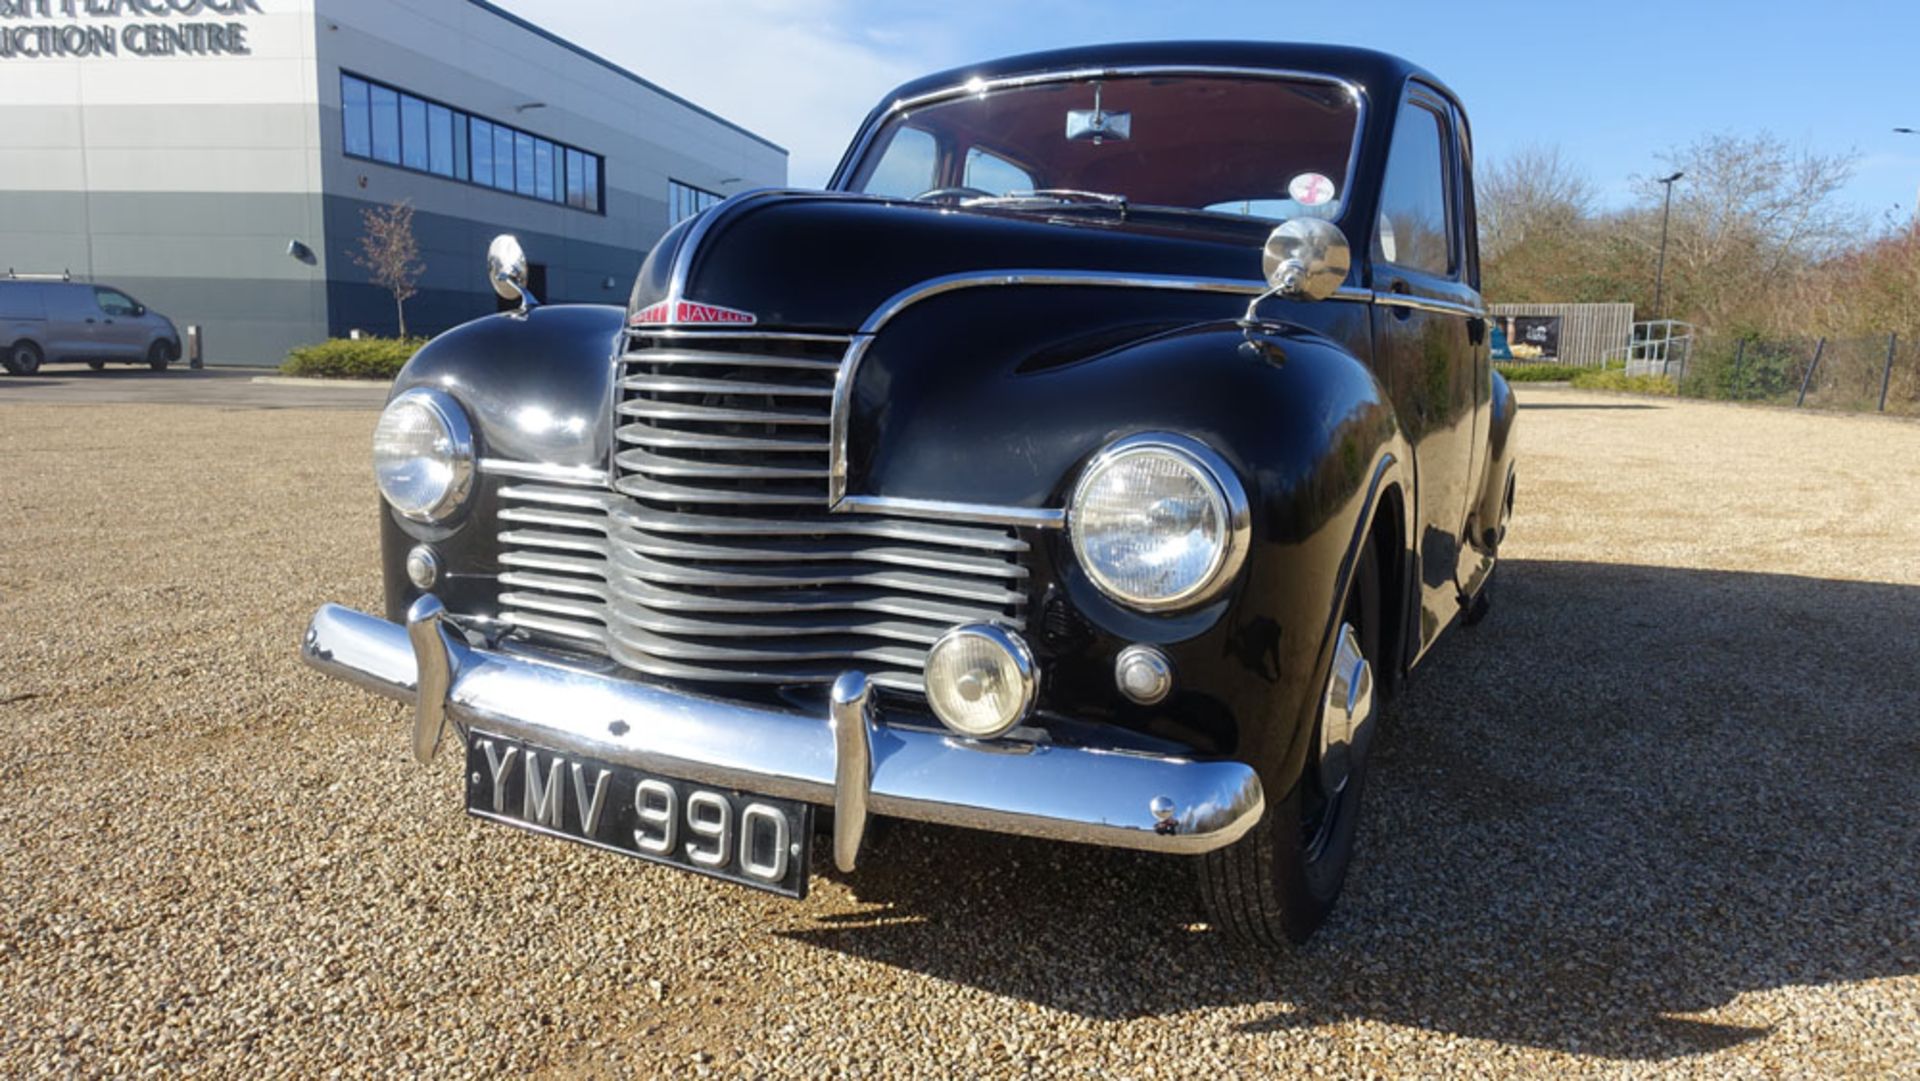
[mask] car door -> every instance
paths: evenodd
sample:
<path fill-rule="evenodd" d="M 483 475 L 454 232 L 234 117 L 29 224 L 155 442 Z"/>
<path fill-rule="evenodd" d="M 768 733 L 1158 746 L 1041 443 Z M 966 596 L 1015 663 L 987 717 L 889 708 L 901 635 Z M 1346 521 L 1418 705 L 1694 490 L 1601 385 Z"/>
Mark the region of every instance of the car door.
<path fill-rule="evenodd" d="M 49 360 L 74 361 L 88 359 L 97 355 L 96 333 L 101 315 L 93 299 L 91 286 L 59 283 L 40 286 L 46 321 L 46 355 Z"/>
<path fill-rule="evenodd" d="M 1371 251 L 1376 356 L 1414 455 L 1417 536 L 1414 540 L 1421 588 L 1420 650 L 1424 650 L 1459 610 L 1458 574 L 1474 452 L 1476 352 L 1485 346 L 1485 325 L 1476 288 L 1469 284 L 1462 221 L 1453 110 L 1440 94 L 1415 82 L 1409 88 L 1396 115 Z"/>
<path fill-rule="evenodd" d="M 115 289 L 96 286 L 93 290 L 97 321 L 94 332 L 95 353 L 104 359 L 123 360 L 143 358 L 146 352 L 148 332 L 142 316 L 145 312 L 130 296 Z"/>

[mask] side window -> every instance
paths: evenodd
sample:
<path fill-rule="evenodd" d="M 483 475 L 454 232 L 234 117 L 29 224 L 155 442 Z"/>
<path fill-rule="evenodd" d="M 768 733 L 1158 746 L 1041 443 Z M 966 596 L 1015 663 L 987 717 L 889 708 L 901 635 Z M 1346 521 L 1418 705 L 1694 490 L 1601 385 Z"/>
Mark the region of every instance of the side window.
<path fill-rule="evenodd" d="M 1373 252 L 1375 259 L 1444 277 L 1455 273 L 1446 123 L 1433 109 L 1410 102 L 1400 114 L 1391 144 Z"/>
<path fill-rule="evenodd" d="M 1015 191 L 1029 191 L 1034 189 L 1034 181 L 1028 173 L 1005 158 L 976 146 L 969 149 L 965 159 L 964 186 L 1000 195 Z"/>
<path fill-rule="evenodd" d="M 912 197 L 933 188 L 938 149 L 933 136 L 924 130 L 911 127 L 900 127 L 895 132 L 885 153 L 880 159 L 864 188 L 868 192 L 885 196 Z"/>
<path fill-rule="evenodd" d="M 130 317 L 136 313 L 137 305 L 131 298 L 115 290 L 97 287 L 94 291 L 97 303 L 102 311 L 109 316 Z"/>

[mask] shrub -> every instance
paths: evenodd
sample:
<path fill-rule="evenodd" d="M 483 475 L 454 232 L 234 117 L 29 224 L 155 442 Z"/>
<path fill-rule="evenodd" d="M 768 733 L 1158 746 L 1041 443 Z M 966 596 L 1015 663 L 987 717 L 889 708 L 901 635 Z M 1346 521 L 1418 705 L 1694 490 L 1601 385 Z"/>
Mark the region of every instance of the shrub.
<path fill-rule="evenodd" d="M 1562 364 L 1548 363 L 1519 364 L 1513 363 L 1496 363 L 1495 368 L 1510 382 L 1560 382 L 1569 381 L 1581 369 Z"/>
<path fill-rule="evenodd" d="M 1674 396 L 1677 390 L 1673 381 L 1665 377 L 1649 375 L 1629 376 L 1619 369 L 1585 369 L 1572 378 L 1574 388 L 1597 390 L 1620 391 L 1653 395 Z"/>
<path fill-rule="evenodd" d="M 413 354 L 425 343 L 425 339 L 410 338 L 404 339 L 364 338 L 360 339 L 331 339 L 322 343 L 294 348 L 281 367 L 282 374 L 292 376 L 314 378 L 392 380 Z"/>

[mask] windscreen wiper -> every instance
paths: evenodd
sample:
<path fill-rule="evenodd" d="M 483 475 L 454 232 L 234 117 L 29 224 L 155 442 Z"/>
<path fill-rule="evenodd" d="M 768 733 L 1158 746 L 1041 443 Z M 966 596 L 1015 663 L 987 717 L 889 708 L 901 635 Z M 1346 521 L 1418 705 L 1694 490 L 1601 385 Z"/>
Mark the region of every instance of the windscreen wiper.
<path fill-rule="evenodd" d="M 996 207 L 1094 205 L 1116 208 L 1124 218 L 1129 205 L 1127 198 L 1122 195 L 1073 189 L 1044 189 L 1011 191 L 1002 195 L 965 199 L 961 205 Z"/>

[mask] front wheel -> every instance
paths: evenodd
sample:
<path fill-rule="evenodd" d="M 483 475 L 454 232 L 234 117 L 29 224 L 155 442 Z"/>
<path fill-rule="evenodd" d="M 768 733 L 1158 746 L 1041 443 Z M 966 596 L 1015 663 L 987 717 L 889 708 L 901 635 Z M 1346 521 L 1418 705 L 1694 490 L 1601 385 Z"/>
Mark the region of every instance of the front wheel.
<path fill-rule="evenodd" d="M 164 372 L 174 359 L 174 352 L 169 343 L 162 341 L 153 343 L 150 348 L 148 356 L 148 363 L 151 370 L 158 372 Z"/>
<path fill-rule="evenodd" d="M 1380 577 L 1377 552 L 1368 545 L 1355 572 L 1317 718 L 1314 744 L 1301 778 L 1284 798 L 1272 804 L 1256 827 L 1232 846 L 1203 855 L 1199 862 L 1201 894 L 1213 925 L 1231 939 L 1265 948 L 1304 943 L 1327 918 L 1341 889 L 1353 850 L 1375 706 L 1374 665 L 1379 655 Z"/>
<path fill-rule="evenodd" d="M 11 346 L 0 360 L 4 360 L 4 368 L 13 374 L 26 376 L 35 374 L 41 366 L 43 355 L 37 346 L 28 341 L 21 341 Z"/>

